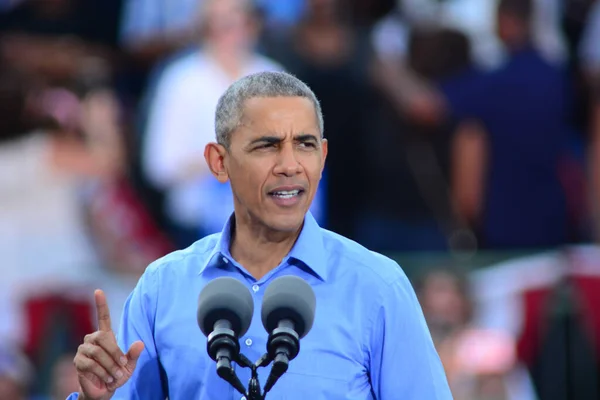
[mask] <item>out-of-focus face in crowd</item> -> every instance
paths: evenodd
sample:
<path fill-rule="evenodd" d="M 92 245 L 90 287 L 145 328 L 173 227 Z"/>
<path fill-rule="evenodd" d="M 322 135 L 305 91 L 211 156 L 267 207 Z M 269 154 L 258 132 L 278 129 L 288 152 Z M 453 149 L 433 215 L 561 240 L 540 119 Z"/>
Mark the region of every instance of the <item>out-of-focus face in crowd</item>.
<path fill-rule="evenodd" d="M 424 313 L 432 330 L 438 329 L 451 330 L 462 327 L 468 322 L 470 311 L 470 307 L 467 293 L 465 293 L 466 288 L 461 283 L 459 278 L 443 271 L 437 271 L 428 275 L 425 279 L 423 283 L 420 295 Z"/>
<path fill-rule="evenodd" d="M 0 376 L 0 400 L 26 400 L 24 389 L 16 382 L 12 378 Z"/>
<path fill-rule="evenodd" d="M 236 53 L 249 50 L 253 47 L 257 39 L 259 27 L 257 19 L 251 2 L 247 0 L 207 0 L 202 6 L 200 12 L 200 23 L 204 45 Z"/>

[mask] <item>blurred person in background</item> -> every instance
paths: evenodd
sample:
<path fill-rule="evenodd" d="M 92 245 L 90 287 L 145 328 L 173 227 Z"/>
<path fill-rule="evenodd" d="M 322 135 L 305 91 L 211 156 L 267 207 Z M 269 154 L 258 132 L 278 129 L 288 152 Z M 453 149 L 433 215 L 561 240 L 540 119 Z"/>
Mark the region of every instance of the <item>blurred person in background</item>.
<path fill-rule="evenodd" d="M 386 252 L 413 251 L 447 251 L 453 236 L 464 227 L 453 211 L 450 200 L 450 164 L 449 155 L 450 141 L 455 125 L 452 121 L 431 125 L 417 123 L 413 120 L 414 114 L 409 109 L 399 112 L 384 80 L 380 80 L 379 85 L 382 100 L 378 116 L 373 121 L 367 150 L 379 156 L 367 161 L 366 167 L 371 177 L 363 188 L 370 194 L 362 213 L 358 235 L 360 243 L 375 250 Z M 416 29 L 411 31 L 406 61 L 409 68 L 434 87 L 452 84 L 463 87 L 468 81 L 473 72 L 469 39 L 462 32 L 452 29 L 432 28 L 428 29 Z"/>
<path fill-rule="evenodd" d="M 204 148 L 214 137 L 214 113 L 219 97 L 233 81 L 245 75 L 266 70 L 281 70 L 282 66 L 254 51 L 259 31 L 256 11 L 251 0 L 201 0 L 200 5 L 198 28 L 201 34 L 195 51 L 175 60 L 161 73 L 151 100 L 143 141 L 142 166 L 148 181 L 156 188 L 166 193 L 165 212 L 170 224 L 171 234 L 177 246 L 182 249 L 205 235 L 219 231 L 233 209 L 233 201 L 228 187 L 220 184 L 211 175 L 203 157 Z"/>
<path fill-rule="evenodd" d="M 32 368 L 30 363 L 24 355 L 14 348 L 7 348 L 3 346 L 0 349 L 0 400 L 24 400 L 28 399 L 28 388 L 34 377 Z"/>
<path fill-rule="evenodd" d="M 0 63 L 0 252 L 3 257 L 0 285 L 0 336 L 4 342 L 24 346 L 36 367 L 40 367 L 48 346 L 56 346 L 46 335 L 55 321 L 32 317 L 39 314 L 46 316 L 45 310 L 59 298 L 67 299 L 62 305 L 76 304 L 83 295 L 78 291 L 98 279 L 100 263 L 94 244 L 91 239 L 84 206 L 86 185 L 96 182 L 109 181 L 121 173 L 124 163 L 122 139 L 115 120 L 111 120 L 113 103 L 104 91 L 80 99 L 68 90 L 34 86 L 28 76 L 14 70 L 6 63 Z M 91 322 L 84 319 L 69 322 L 69 327 L 77 331 L 79 323 L 83 323 L 82 330 L 88 329 Z"/>
<path fill-rule="evenodd" d="M 507 51 L 497 34 L 495 14 L 498 0 L 396 0 L 396 6 L 374 26 L 371 37 L 376 57 L 376 81 L 381 90 L 391 99 L 399 114 L 407 114 L 412 119 L 430 124 L 439 122 L 443 101 L 427 78 L 411 68 L 409 57 L 410 39 L 415 31 L 447 29 L 459 31 L 467 36 L 471 44 L 474 64 L 478 69 L 487 70 L 499 67 L 506 58 Z M 559 64 L 563 63 L 567 55 L 565 41 L 560 29 L 560 4 L 558 0 L 535 0 L 532 33 L 533 41 L 548 62 Z"/>
<path fill-rule="evenodd" d="M 590 102 L 589 129 L 589 145 L 588 152 L 590 185 L 589 183 L 590 194 L 589 198 L 593 220 L 593 233 L 595 241 L 600 241 L 600 48 L 599 44 L 600 40 L 600 2 L 596 2 L 591 8 L 587 20 L 585 28 L 583 31 L 578 54 L 579 64 L 587 85 Z"/>
<path fill-rule="evenodd" d="M 488 68 L 497 68 L 507 55 L 501 39 L 497 34 L 495 14 L 499 0 L 397 0 L 397 7 L 377 24 L 373 32 L 373 44 L 382 57 L 403 58 L 407 50 L 408 36 L 411 30 L 416 28 L 431 27 L 456 29 L 468 36 L 473 45 L 474 60 L 479 67 Z M 566 43 L 560 27 L 561 4 L 560 0 L 534 0 L 535 11 L 532 16 L 532 40 L 548 61 L 560 63 L 566 60 Z"/>
<path fill-rule="evenodd" d="M 128 71 L 125 84 L 130 92 L 136 97 L 142 94 L 145 87 L 152 81 L 153 69 L 162 64 L 168 59 L 180 53 L 195 49 L 198 44 L 198 10 L 202 8 L 202 3 L 206 0 L 122 0 L 121 22 L 120 26 L 119 41 L 128 59 L 127 67 Z M 295 22 L 305 6 L 305 0 L 252 0 L 254 4 L 261 13 L 255 17 L 262 20 L 266 26 L 277 27 L 287 26 Z"/>
<path fill-rule="evenodd" d="M 51 84 L 63 84 L 76 78 L 91 64 L 113 65 L 116 61 L 117 29 L 120 0 L 92 1 L 64 0 L 23 0 L 8 11 L 0 14 L 0 52 L 5 62 L 20 70 L 26 71 Z"/>
<path fill-rule="evenodd" d="M 313 88 L 327 118 L 326 134 L 332 146 L 321 187 L 325 190 L 325 211 L 327 228 L 351 238 L 356 238 L 356 219 L 368 194 L 362 188 L 367 178 L 362 167 L 365 161 L 364 143 L 369 140 L 375 105 L 373 87 L 370 75 L 373 58 L 367 32 L 356 29 L 351 25 L 351 16 L 346 3 L 339 0 L 308 0 L 305 12 L 298 24 L 286 30 L 273 31 L 267 34 L 264 46 L 268 55 L 282 64 L 288 72 L 293 74 Z"/>
<path fill-rule="evenodd" d="M 536 396 L 530 379 L 526 371 L 518 361 L 516 355 L 516 340 L 503 332 L 478 328 L 473 322 L 474 304 L 471 298 L 471 289 L 468 276 L 455 269 L 445 268 L 436 268 L 425 273 L 416 281 L 416 291 L 435 345 L 443 364 L 454 399 L 459 400 L 535 400 Z"/>
<path fill-rule="evenodd" d="M 547 248 L 569 243 L 574 237 L 568 212 L 567 193 L 561 175 L 561 169 L 568 154 L 568 143 L 572 130 L 570 123 L 572 97 L 566 71 L 546 61 L 531 40 L 532 21 L 534 2 L 530 0 L 501 0 L 497 9 L 498 33 L 509 51 L 509 58 L 501 67 L 479 78 L 466 87 L 443 88 L 451 116 L 462 123 L 456 133 L 453 146 L 453 194 L 459 214 L 478 232 L 484 248 L 500 249 Z"/>

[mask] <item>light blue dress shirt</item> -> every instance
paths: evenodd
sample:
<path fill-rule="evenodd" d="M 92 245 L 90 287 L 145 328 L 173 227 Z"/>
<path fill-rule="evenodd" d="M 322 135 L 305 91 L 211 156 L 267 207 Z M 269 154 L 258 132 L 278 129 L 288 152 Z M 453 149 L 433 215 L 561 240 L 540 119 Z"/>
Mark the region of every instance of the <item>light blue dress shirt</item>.
<path fill-rule="evenodd" d="M 137 339 L 146 343 L 132 378 L 116 392 L 112 399 L 169 400 L 240 400 L 243 396 L 216 375 L 216 364 L 207 356 L 206 346 L 207 340 L 198 327 L 196 317 L 198 294 L 208 282 L 218 277 L 233 277 L 244 283 L 254 296 L 255 310 L 251 326 L 246 335 L 240 338 L 241 352 L 254 362 L 265 353 L 268 335 L 262 325 L 260 315 L 263 293 L 272 280 L 282 275 L 296 275 L 307 281 L 315 291 L 317 302 L 315 320 L 312 329 L 300 342 L 300 352 L 267 396 L 268 400 L 350 400 L 443 400 L 452 399 L 444 372 L 411 284 L 397 263 L 386 257 L 368 250 L 356 243 L 319 227 L 312 215 L 308 212 L 301 234 L 288 256 L 278 266 L 260 280 L 255 279 L 229 254 L 231 218 L 221 232 L 204 238 L 186 249 L 168 255 L 150 265 L 126 302 L 118 338 L 119 347 L 126 350 Z M 246 387 L 252 373 L 249 369 L 236 366 L 236 373 Z M 265 384 L 269 371 L 269 367 L 258 369 L 261 388 Z M 68 400 L 78 399 L 74 393 Z"/>

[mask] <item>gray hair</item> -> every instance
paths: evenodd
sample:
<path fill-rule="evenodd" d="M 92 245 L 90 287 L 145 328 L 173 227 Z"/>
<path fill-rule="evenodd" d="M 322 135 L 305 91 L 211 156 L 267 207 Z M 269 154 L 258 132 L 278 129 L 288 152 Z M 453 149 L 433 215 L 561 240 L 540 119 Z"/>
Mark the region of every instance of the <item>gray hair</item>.
<path fill-rule="evenodd" d="M 284 97 L 300 97 L 307 98 L 313 103 L 317 117 L 320 133 L 323 138 L 324 128 L 323 116 L 319 101 L 311 89 L 303 82 L 291 74 L 284 72 L 260 72 L 242 77 L 232 84 L 223 94 L 218 101 L 215 117 L 216 138 L 218 143 L 229 149 L 231 135 L 240 125 L 243 114 L 243 109 L 246 101 L 253 98 Z"/>

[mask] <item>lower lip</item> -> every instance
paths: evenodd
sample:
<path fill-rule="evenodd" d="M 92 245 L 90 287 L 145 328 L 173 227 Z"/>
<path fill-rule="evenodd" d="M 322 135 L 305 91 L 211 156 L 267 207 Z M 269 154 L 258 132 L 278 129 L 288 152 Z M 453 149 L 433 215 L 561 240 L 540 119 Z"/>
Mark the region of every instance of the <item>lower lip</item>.
<path fill-rule="evenodd" d="M 299 194 L 294 196 L 288 197 L 281 197 L 272 195 L 268 195 L 273 201 L 275 204 L 281 207 L 291 207 L 296 205 L 300 203 L 301 198 L 304 194 L 304 192 L 300 192 Z"/>

